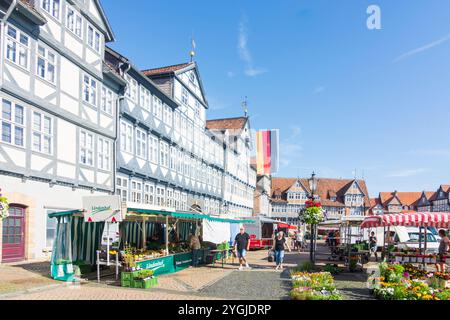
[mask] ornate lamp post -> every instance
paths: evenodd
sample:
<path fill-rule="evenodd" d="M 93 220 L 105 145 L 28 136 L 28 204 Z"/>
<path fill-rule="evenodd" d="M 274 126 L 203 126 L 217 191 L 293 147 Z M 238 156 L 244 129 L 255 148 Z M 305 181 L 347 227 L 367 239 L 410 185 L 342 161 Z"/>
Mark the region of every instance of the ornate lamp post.
<path fill-rule="evenodd" d="M 311 232 L 310 238 L 311 236 L 310 251 L 310 261 L 315 264 L 315 252 L 317 233 L 317 225 L 313 224 L 311 226 Z M 316 176 L 315 172 L 313 172 L 311 177 L 308 181 L 311 192 L 310 200 L 314 202 L 315 198 L 315 195 L 317 191 L 318 180 Z"/>

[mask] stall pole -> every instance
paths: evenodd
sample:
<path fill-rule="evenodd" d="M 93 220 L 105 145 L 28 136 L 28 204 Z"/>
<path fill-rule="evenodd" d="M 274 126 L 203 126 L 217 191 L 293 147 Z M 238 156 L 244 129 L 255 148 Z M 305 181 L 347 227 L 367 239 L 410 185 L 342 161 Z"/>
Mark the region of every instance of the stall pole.
<path fill-rule="evenodd" d="M 100 283 L 100 251 L 98 250 L 96 251 L 97 259 L 97 282 Z"/>
<path fill-rule="evenodd" d="M 386 249 L 386 227 L 383 227 L 383 246 L 382 255 L 382 259 L 384 259 L 386 254 L 385 251 L 386 253 L 385 247 Z"/>
<path fill-rule="evenodd" d="M 422 255 L 422 227 L 419 227 L 419 250 Z"/>
<path fill-rule="evenodd" d="M 142 223 L 142 249 L 145 250 L 146 250 L 146 241 L 147 237 L 146 232 L 146 220 L 147 220 L 144 216 Z"/>
<path fill-rule="evenodd" d="M 424 234 L 424 251 L 423 255 L 425 255 L 427 251 L 427 237 L 428 229 L 429 228 L 425 227 Z M 426 269 L 425 258 L 423 258 L 423 265 L 425 271 Z"/>
<path fill-rule="evenodd" d="M 106 222 L 107 239 L 107 265 L 109 268 L 110 264 L 110 253 L 109 255 L 110 249 L 110 235 L 109 230 L 110 230 L 109 226 L 110 228 L 110 223 L 108 222 Z"/>
<path fill-rule="evenodd" d="M 169 218 L 170 217 L 166 216 L 166 226 L 165 230 L 166 246 L 166 253 L 168 256 L 169 252 L 169 230 L 168 232 L 169 224 Z"/>

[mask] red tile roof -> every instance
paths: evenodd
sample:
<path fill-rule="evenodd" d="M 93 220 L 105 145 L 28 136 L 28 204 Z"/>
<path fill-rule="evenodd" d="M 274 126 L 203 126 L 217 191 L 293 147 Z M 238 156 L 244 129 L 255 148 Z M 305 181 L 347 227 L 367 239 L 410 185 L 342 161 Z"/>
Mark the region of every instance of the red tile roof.
<path fill-rule="evenodd" d="M 341 207 L 345 205 L 345 201 L 344 196 L 346 192 L 351 186 L 355 180 L 337 179 L 318 178 L 317 195 L 319 195 L 321 203 L 325 206 Z M 306 189 L 309 194 L 310 192 L 308 179 L 282 178 L 272 178 L 272 198 L 274 199 L 278 196 L 282 195 L 282 199 L 286 200 L 287 196 L 286 192 L 299 180 Z M 366 184 L 362 179 L 357 181 L 365 196 L 365 205 L 368 209 L 370 206 L 370 201 Z M 334 196 L 338 198 L 333 202 L 330 198 Z"/>
<path fill-rule="evenodd" d="M 442 188 L 444 192 L 449 193 L 450 191 L 450 185 L 441 185 L 441 189 Z"/>
<path fill-rule="evenodd" d="M 164 74 L 171 73 L 176 71 L 181 70 L 195 63 L 183 63 L 181 64 L 180 64 L 168 66 L 157 68 L 145 70 L 142 71 L 144 75 L 149 76 Z"/>
<path fill-rule="evenodd" d="M 230 118 L 224 119 L 208 120 L 206 123 L 206 128 L 210 130 L 225 130 L 234 129 L 236 130 L 243 129 L 247 123 L 248 119 L 249 118 L 243 117 L 239 117 L 237 118 Z"/>

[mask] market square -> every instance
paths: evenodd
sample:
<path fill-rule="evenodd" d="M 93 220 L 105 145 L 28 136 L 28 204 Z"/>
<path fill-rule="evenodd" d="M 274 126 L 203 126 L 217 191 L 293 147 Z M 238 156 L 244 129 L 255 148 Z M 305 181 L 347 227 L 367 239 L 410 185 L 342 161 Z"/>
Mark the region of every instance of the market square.
<path fill-rule="evenodd" d="M 409 15 L 419 22 L 410 28 L 422 36 L 411 39 L 402 5 L 381 0 L 376 4 L 347 4 L 322 0 L 297 3 L 268 1 L 266 5 L 236 0 L 189 4 L 180 0 L 119 3 L 107 0 L 0 0 L 0 300 L 63 300 L 290 301 L 293 305 L 306 301 L 450 301 L 450 194 L 449 149 L 448 134 L 449 90 L 448 37 L 441 34 L 450 24 L 444 14 L 450 11 L 450 4 L 411 4 Z M 250 315 L 270 313 L 263 303 L 251 309 L 230 304 L 230 314 Z M 187 304 L 178 311 L 185 315 L 214 316 L 211 307 L 194 307 Z M 336 30 L 335 22 L 345 27 Z"/>

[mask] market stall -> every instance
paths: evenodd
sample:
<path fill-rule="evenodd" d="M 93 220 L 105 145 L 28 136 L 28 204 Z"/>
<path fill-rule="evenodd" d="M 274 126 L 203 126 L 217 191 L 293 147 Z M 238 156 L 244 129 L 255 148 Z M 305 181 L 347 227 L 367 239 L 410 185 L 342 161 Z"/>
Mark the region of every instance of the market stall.
<path fill-rule="evenodd" d="M 390 233 L 390 228 L 399 226 L 410 227 L 418 227 L 420 230 L 420 246 L 418 250 L 401 250 L 391 253 L 389 251 L 388 259 L 404 264 L 413 263 L 418 263 L 424 266 L 428 264 L 435 264 L 437 259 L 435 255 L 427 254 L 427 235 L 429 227 L 443 228 L 445 229 L 450 228 L 450 213 L 428 212 L 419 212 L 415 213 L 391 214 L 367 217 L 360 227 L 365 229 L 384 228 L 384 233 L 385 235 Z M 387 242 L 385 237 L 384 242 L 385 244 Z M 382 250 L 386 250 L 385 246 Z"/>
<path fill-rule="evenodd" d="M 202 235 L 203 224 L 207 224 L 209 234 L 214 234 L 214 228 L 221 225 L 222 229 L 220 240 L 229 241 L 230 224 L 239 224 L 252 222 L 247 220 L 226 219 L 209 215 L 187 212 L 181 212 L 158 210 L 146 208 L 126 208 L 121 210 L 125 213 L 121 217 L 109 216 L 106 220 L 95 222 L 86 210 L 80 210 L 56 213 L 49 216 L 57 219 L 57 236 L 53 252 L 51 272 L 54 279 L 64 281 L 73 281 L 80 273 L 76 266 L 80 264 L 91 267 L 96 264 L 97 268 L 98 280 L 100 279 L 101 266 L 109 267 L 114 266 L 116 271 L 116 278 L 118 278 L 119 269 L 128 274 L 125 278 L 136 277 L 136 272 L 142 270 L 152 271 L 151 277 L 180 271 L 190 266 L 193 258 L 189 243 L 189 239 L 192 234 Z M 115 247 L 110 247 L 109 238 L 106 248 L 101 248 L 101 241 L 104 230 L 109 228 L 112 223 L 118 223 L 120 237 Z M 204 248 L 198 258 L 200 263 L 204 263 L 208 248 Z"/>
<path fill-rule="evenodd" d="M 323 222 L 318 225 L 318 230 L 324 230 L 333 231 L 335 235 L 334 241 L 329 242 L 330 250 L 330 254 L 326 255 L 329 260 L 335 260 L 344 261 L 344 264 L 352 271 L 356 270 L 358 265 L 361 267 L 369 261 L 370 254 L 368 242 L 364 240 L 364 235 L 361 229 L 361 224 L 364 220 L 364 217 L 356 216 L 349 216 L 347 217 L 343 217 L 339 220 L 331 220 Z"/>

